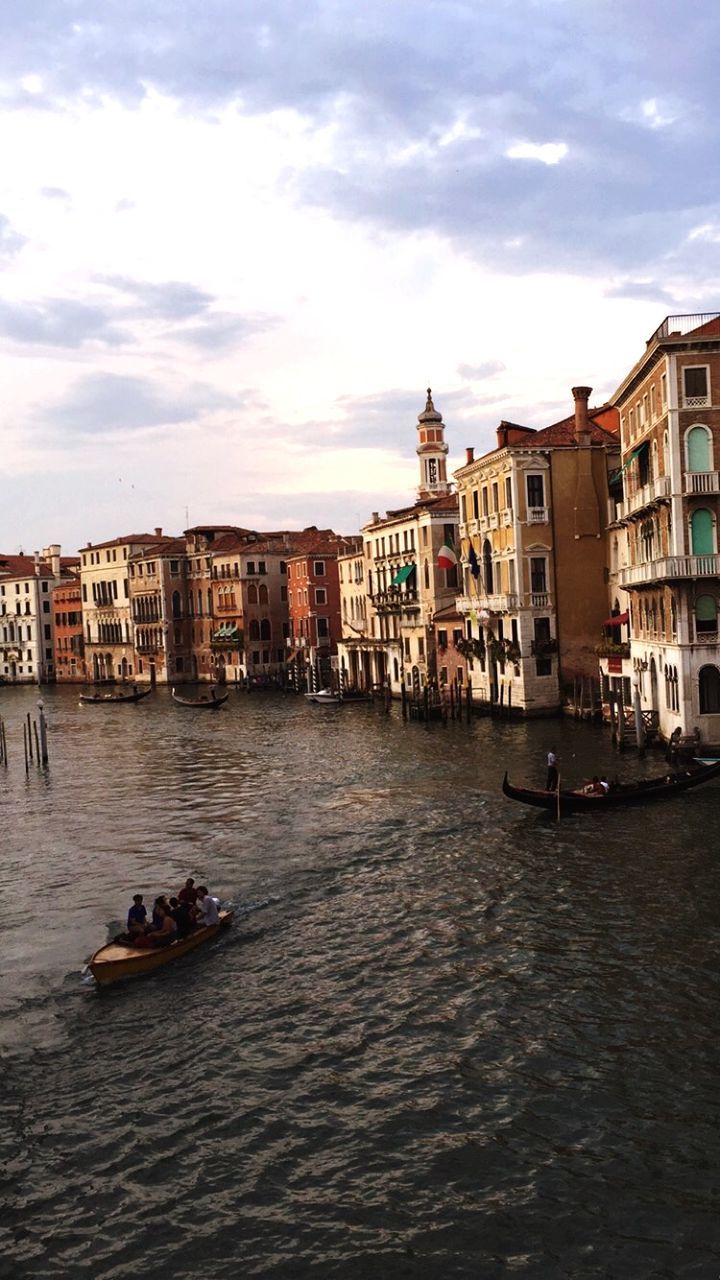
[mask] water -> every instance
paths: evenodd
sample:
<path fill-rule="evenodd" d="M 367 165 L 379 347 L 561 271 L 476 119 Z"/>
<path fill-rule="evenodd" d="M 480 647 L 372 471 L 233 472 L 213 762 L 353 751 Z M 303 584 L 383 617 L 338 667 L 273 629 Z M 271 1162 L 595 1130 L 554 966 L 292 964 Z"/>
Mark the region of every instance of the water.
<path fill-rule="evenodd" d="M 715 782 L 657 807 L 556 821 L 504 800 L 498 789 L 506 765 L 513 779 L 543 781 L 545 751 L 554 744 L 567 779 L 619 768 L 604 733 L 572 722 L 420 726 L 372 706 L 312 707 L 291 697 L 234 694 L 218 715 L 178 709 L 162 691 L 137 706 L 80 707 L 71 689 L 46 693 L 52 767 L 24 775 L 21 718 L 36 706 L 36 690 L 3 690 L 0 697 L 11 760 L 0 781 L 4 898 L 0 939 L 4 1212 L 0 1216 L 1 1276 L 120 1280 L 151 1270 L 183 1280 L 247 1277 L 441 1278 L 708 1278 L 719 1273 L 717 1041 L 720 1022 L 717 823 L 720 789 Z M 83 962 L 124 917 L 132 893 L 176 889 L 190 873 L 236 907 L 236 928 L 211 948 L 152 978 L 100 993 L 81 974 Z M 621 761 L 636 772 L 658 772 L 658 759 Z"/>

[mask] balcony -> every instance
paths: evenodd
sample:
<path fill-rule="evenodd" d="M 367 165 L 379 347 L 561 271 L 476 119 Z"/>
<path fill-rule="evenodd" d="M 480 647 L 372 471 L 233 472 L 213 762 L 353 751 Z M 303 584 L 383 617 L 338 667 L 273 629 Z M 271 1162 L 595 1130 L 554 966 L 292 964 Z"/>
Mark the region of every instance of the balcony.
<path fill-rule="evenodd" d="M 502 613 L 515 612 L 520 606 L 520 597 L 513 593 L 471 596 L 456 598 L 456 607 L 459 613 L 469 613 L 473 611 L 485 611 L 489 613 Z"/>
<path fill-rule="evenodd" d="M 628 587 L 667 580 L 720 577 L 720 555 L 716 555 L 666 557 L 641 564 L 625 567 L 619 571 L 619 582 L 622 587 Z"/>
<path fill-rule="evenodd" d="M 670 338 L 679 339 L 720 319 L 720 312 L 716 311 L 709 313 L 701 313 L 668 315 L 652 336 L 647 346 L 654 340 L 660 340 Z"/>
<path fill-rule="evenodd" d="M 684 489 L 686 494 L 716 494 L 720 491 L 719 474 L 716 470 L 708 472 L 686 472 L 684 476 Z"/>
<path fill-rule="evenodd" d="M 548 522 L 549 514 L 549 509 L 545 506 L 540 507 L 528 507 L 527 512 L 527 520 L 529 524 L 542 524 Z"/>
<path fill-rule="evenodd" d="M 604 641 L 597 645 L 595 651 L 598 657 L 604 658 L 609 657 L 619 657 L 623 659 L 629 659 L 631 655 L 630 642 L 613 642 L 609 641 Z"/>
<path fill-rule="evenodd" d="M 157 654 L 163 651 L 163 645 L 162 638 L 154 641 L 146 640 L 140 642 L 136 641 L 134 646 L 137 653 L 141 655 L 152 655 Z"/>
<path fill-rule="evenodd" d="M 377 593 L 371 596 L 372 605 L 380 613 L 398 613 L 404 611 L 417 611 L 421 607 L 417 591 L 391 590 Z"/>
<path fill-rule="evenodd" d="M 226 599 L 221 597 L 216 600 L 216 611 L 219 613 L 237 613 L 238 611 L 237 604 L 234 598 Z"/>
<path fill-rule="evenodd" d="M 617 504 L 617 520 L 626 519 L 631 513 L 639 511 L 663 498 L 667 498 L 670 494 L 670 476 L 661 476 L 641 487 L 633 494 L 627 496 L 623 502 Z"/>
<path fill-rule="evenodd" d="M 535 590 L 530 592 L 525 598 L 525 602 L 526 606 L 547 610 L 552 608 L 552 599 L 551 595 L 548 591 L 544 590 L 539 591 Z"/>
<path fill-rule="evenodd" d="M 509 508 L 505 508 L 500 513 L 501 524 L 506 527 L 512 525 L 514 516 L 513 510 Z"/>

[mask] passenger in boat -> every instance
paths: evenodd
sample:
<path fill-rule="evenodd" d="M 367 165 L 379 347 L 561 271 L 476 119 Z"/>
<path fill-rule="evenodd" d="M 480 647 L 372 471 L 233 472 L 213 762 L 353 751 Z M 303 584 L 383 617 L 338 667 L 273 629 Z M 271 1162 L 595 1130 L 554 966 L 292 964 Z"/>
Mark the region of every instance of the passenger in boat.
<path fill-rule="evenodd" d="M 196 918 L 196 922 L 199 927 L 205 927 L 219 923 L 219 900 L 210 896 L 206 886 L 198 886 L 198 899 L 197 903 L 198 913 Z"/>
<path fill-rule="evenodd" d="M 554 791 L 558 789 L 559 776 L 557 766 L 557 757 L 553 750 L 549 750 L 547 756 L 547 773 L 545 789 L 549 791 Z"/>
<path fill-rule="evenodd" d="M 193 878 L 187 878 L 185 885 L 179 892 L 178 897 L 180 902 L 186 903 L 190 909 L 195 906 L 198 896 L 198 891 L 195 887 L 195 882 Z"/>
<path fill-rule="evenodd" d="M 158 895 L 154 902 L 152 916 L 152 922 L 149 927 L 150 931 L 156 931 L 162 926 L 162 922 L 164 915 L 169 914 L 170 910 L 166 895 Z"/>
<path fill-rule="evenodd" d="M 169 902 L 170 910 L 177 927 L 177 932 L 178 938 L 183 938 L 187 936 L 191 930 L 192 926 L 191 909 L 189 904 L 185 901 L 181 901 L 176 897 L 170 897 Z"/>
<path fill-rule="evenodd" d="M 157 911 L 159 926 L 134 940 L 134 945 L 141 947 L 158 947 L 170 945 L 177 938 L 177 925 L 173 918 L 168 905 L 160 905 L 158 900 L 154 912 Z"/>
<path fill-rule="evenodd" d="M 143 895 L 136 893 L 133 897 L 133 903 L 128 912 L 126 929 L 128 937 L 133 938 L 145 933 L 147 922 L 147 910 L 143 903 Z"/>
<path fill-rule="evenodd" d="M 584 786 L 583 790 L 584 794 L 593 795 L 605 795 L 606 791 L 597 775 L 594 775 L 591 781 Z"/>
<path fill-rule="evenodd" d="M 610 790 L 610 784 L 605 774 L 600 777 L 600 786 L 603 793 L 607 795 Z"/>

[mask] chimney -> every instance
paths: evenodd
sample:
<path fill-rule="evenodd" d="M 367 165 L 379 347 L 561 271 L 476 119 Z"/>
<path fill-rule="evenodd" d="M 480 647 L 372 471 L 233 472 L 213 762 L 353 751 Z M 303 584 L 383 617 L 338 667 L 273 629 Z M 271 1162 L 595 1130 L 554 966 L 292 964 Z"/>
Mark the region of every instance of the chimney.
<path fill-rule="evenodd" d="M 162 535 L 162 527 L 155 527 L 154 532 L 155 536 L 157 537 L 161 537 Z"/>
<path fill-rule="evenodd" d="M 376 524 L 380 521 L 379 512 L 375 511 L 372 515 L 371 523 Z"/>
<path fill-rule="evenodd" d="M 466 447 L 466 465 L 473 463 L 474 459 L 474 448 L 474 446 Z"/>
<path fill-rule="evenodd" d="M 590 423 L 588 415 L 588 401 L 592 391 L 591 387 L 580 386 L 572 388 L 572 392 L 575 402 L 575 422 L 574 435 L 577 443 L 587 443 L 581 437 L 588 437 L 590 430 Z"/>

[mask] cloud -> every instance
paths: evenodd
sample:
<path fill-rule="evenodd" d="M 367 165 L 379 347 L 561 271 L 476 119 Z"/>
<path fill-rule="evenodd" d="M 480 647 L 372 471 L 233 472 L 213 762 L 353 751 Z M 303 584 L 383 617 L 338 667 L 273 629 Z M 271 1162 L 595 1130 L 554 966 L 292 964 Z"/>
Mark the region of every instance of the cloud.
<path fill-rule="evenodd" d="M 535 160 L 547 165 L 557 165 L 568 153 L 568 146 L 562 142 L 533 143 L 529 142 L 514 143 L 505 153 L 509 159 L 524 159 Z"/>
<path fill-rule="evenodd" d="M 146 429 L 194 422 L 207 413 L 220 409 L 238 408 L 241 401 L 206 384 L 196 382 L 173 388 L 172 393 L 152 379 L 104 372 L 98 372 L 79 379 L 61 399 L 38 410 L 35 419 L 38 425 L 58 429 L 70 434 L 98 436 L 116 431 L 140 431 Z"/>
<path fill-rule="evenodd" d="M 66 201 L 70 199 L 69 193 L 64 189 L 60 187 L 50 186 L 40 188 L 40 194 L 44 197 L 51 200 L 59 200 Z"/>
<path fill-rule="evenodd" d="M 18 343 L 64 348 L 78 348 L 87 343 L 97 343 L 113 348 L 133 341 L 131 333 L 116 326 L 104 308 L 68 299 L 52 298 L 42 302 L 30 303 L 11 303 L 0 301 L 0 334 Z"/>
<path fill-rule="evenodd" d="M 460 364 L 457 369 L 459 376 L 470 381 L 479 381 L 493 376 L 501 372 L 505 371 L 506 367 L 500 360 L 488 360 L 478 365 Z"/>
<path fill-rule="evenodd" d="M 139 280 L 118 275 L 109 274 L 96 277 L 98 283 L 104 284 L 136 301 L 145 315 L 166 320 L 185 320 L 201 314 L 206 311 L 214 300 L 212 295 L 188 282 L 168 281 L 159 283 Z"/>
<path fill-rule="evenodd" d="M 175 337 L 208 351 L 214 350 L 223 351 L 230 349 L 254 335 L 268 331 L 280 323 L 279 318 L 261 314 L 245 316 L 231 313 L 219 312 L 209 312 L 197 326 L 178 328 L 174 333 Z"/>
<path fill-rule="evenodd" d="M 608 287 L 605 291 L 605 296 L 609 298 L 624 298 L 642 301 L 657 302 L 671 310 L 680 306 L 678 300 L 670 291 L 651 281 L 627 280 Z"/>
<path fill-rule="evenodd" d="M 0 213 L 0 258 L 9 258 L 15 256 L 26 242 L 26 238 L 16 231 L 11 225 L 7 217 Z"/>

